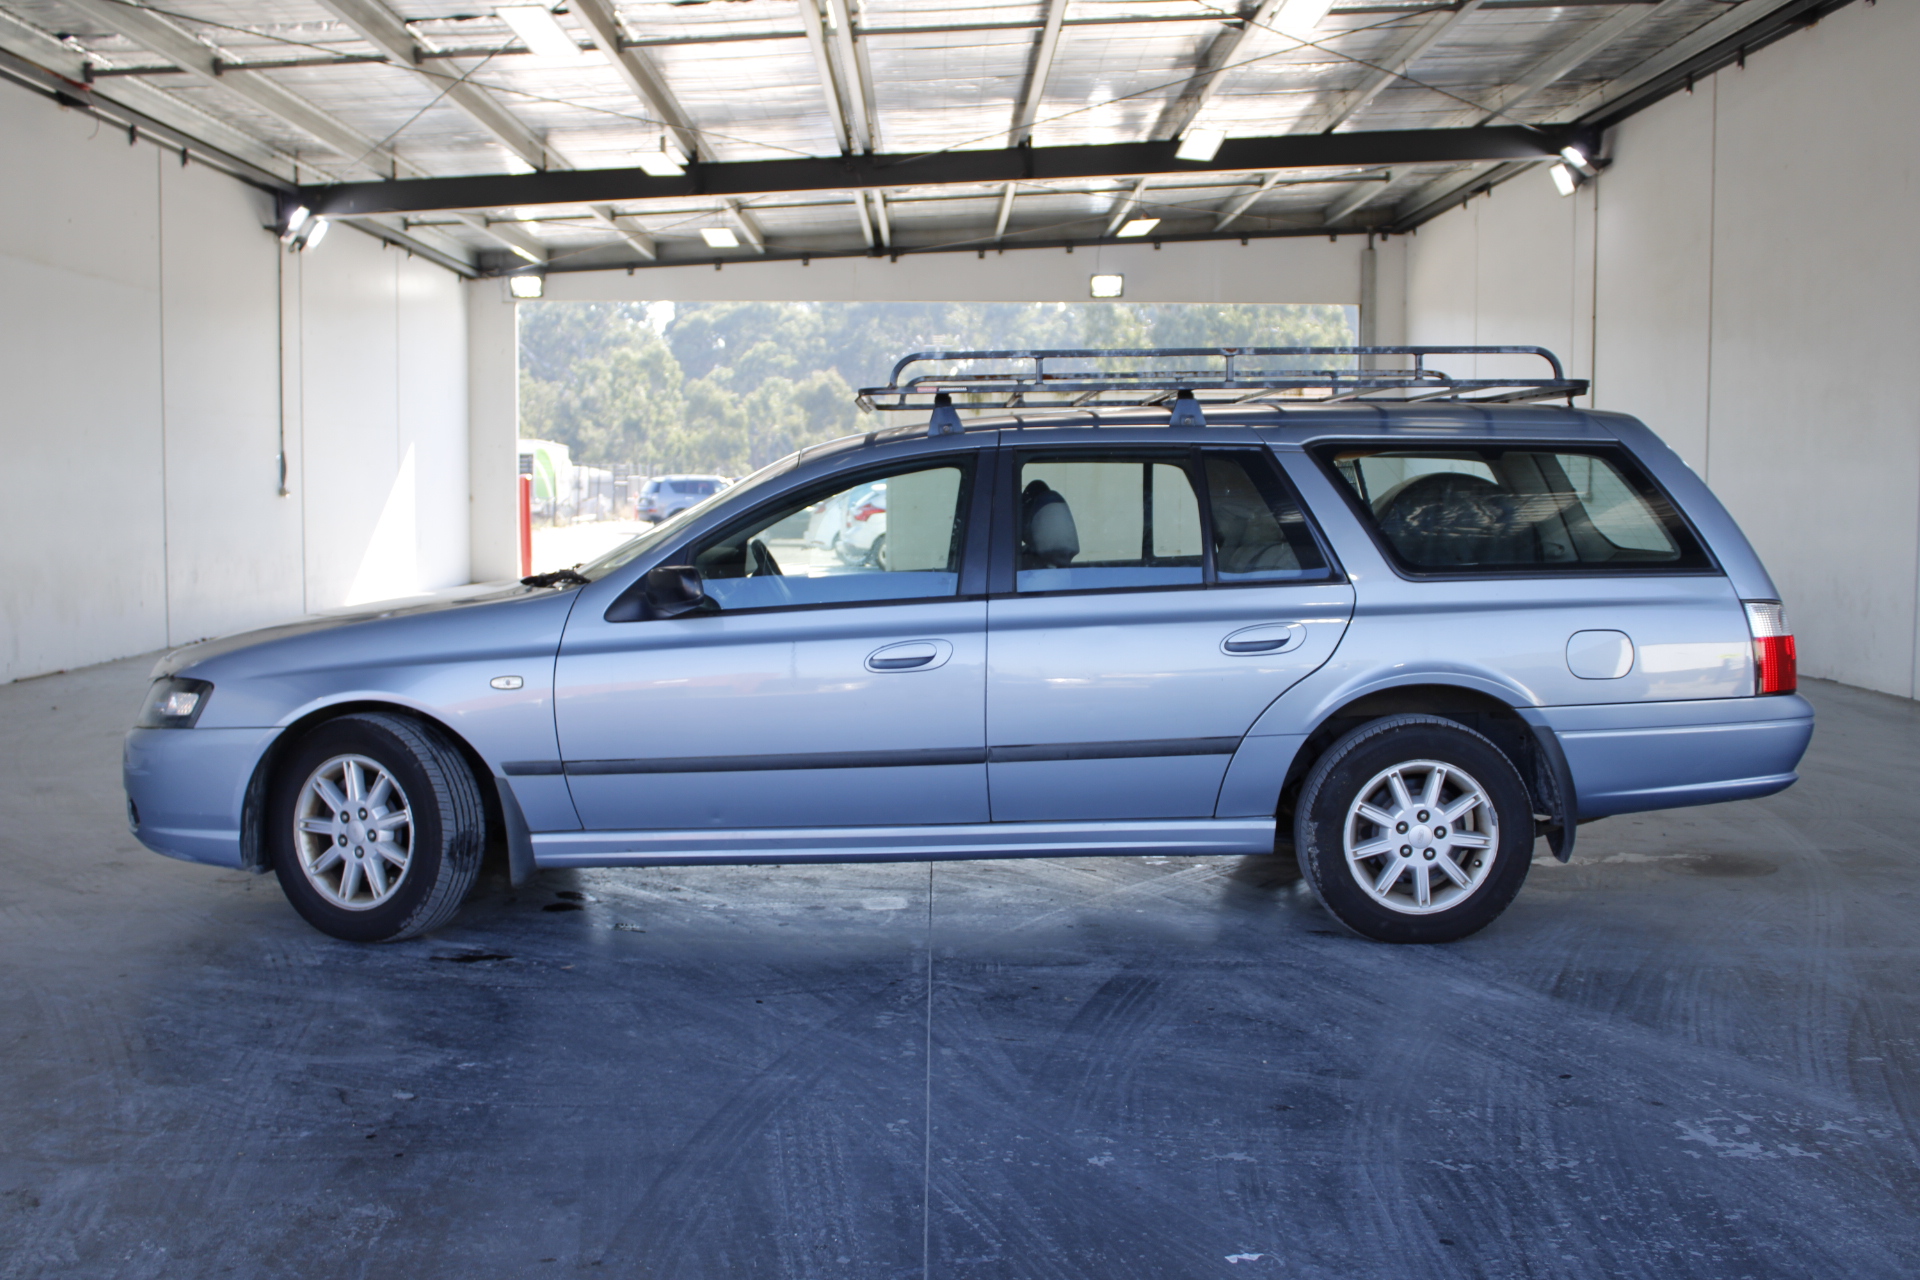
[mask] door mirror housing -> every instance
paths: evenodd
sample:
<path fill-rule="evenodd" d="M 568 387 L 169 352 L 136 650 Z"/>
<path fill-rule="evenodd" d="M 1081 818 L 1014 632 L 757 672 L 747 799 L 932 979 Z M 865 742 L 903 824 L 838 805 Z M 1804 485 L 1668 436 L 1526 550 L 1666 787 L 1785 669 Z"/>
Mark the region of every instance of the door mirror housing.
<path fill-rule="evenodd" d="M 662 618 L 676 617 L 699 608 L 709 602 L 700 573 L 695 567 L 687 565 L 667 565 L 653 568 L 645 575 L 643 593 L 651 616 Z"/>

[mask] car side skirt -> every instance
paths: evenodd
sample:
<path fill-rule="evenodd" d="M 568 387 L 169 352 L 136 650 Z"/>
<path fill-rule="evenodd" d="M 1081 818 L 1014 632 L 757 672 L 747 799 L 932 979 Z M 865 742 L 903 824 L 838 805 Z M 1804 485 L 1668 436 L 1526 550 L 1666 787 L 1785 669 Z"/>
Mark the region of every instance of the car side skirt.
<path fill-rule="evenodd" d="M 1273 853 L 1276 825 L 1273 817 L 1225 820 L 1012 823 L 797 829 L 617 831 L 537 833 L 531 837 L 536 861 L 542 868 L 800 862 L 922 861 L 1001 858 L 1161 855 L 1237 855 Z"/>

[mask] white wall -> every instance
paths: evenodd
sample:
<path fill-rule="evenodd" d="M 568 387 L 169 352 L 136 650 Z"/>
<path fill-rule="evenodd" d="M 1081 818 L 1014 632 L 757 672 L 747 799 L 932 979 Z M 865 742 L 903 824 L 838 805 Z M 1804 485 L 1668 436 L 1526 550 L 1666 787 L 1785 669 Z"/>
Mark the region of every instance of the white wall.
<path fill-rule="evenodd" d="M 901 258 L 857 257 L 758 263 L 749 255 L 721 270 L 693 265 L 636 270 L 559 273 L 547 278 L 546 297 L 566 301 L 959 301 L 974 302 L 1087 301 L 1092 274 L 1119 273 L 1125 279 L 1125 300 L 1139 302 L 1359 304 L 1359 259 L 1364 237 L 1309 237 L 1168 243 L 1156 251 L 1150 243 L 1080 246 L 1074 251 L 1040 249 L 907 255 Z"/>
<path fill-rule="evenodd" d="M 1908 233 L 1920 176 L 1911 122 L 1920 112 L 1920 82 L 1911 73 L 1911 51 L 1920 47 L 1920 6 L 1852 5 L 1632 119 L 1609 139 L 1614 165 L 1572 198 L 1558 198 L 1545 174 L 1525 174 L 1410 236 L 1405 281 L 1411 341 L 1546 344 L 1594 379 L 1592 404 L 1641 416 L 1706 478 L 1748 532 L 1787 601 L 1806 673 L 1911 697 L 1920 695 L 1920 403 L 1907 376 L 1920 323 L 1920 258 Z"/>
<path fill-rule="evenodd" d="M 466 309 L 457 279 L 344 228 L 310 255 L 286 256 L 269 230 L 267 197 L 225 177 L 10 86 L 0 94 L 0 386 L 0 448 L 7 484 L 0 505 L 0 681 L 106 660 L 359 601 L 467 581 Z M 279 494 L 283 416 L 290 492 Z"/>

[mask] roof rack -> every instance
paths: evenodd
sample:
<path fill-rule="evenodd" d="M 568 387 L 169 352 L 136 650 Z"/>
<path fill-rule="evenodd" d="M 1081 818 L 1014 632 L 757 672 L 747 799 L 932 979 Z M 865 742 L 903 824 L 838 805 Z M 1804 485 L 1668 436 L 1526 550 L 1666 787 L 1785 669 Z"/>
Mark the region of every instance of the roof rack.
<path fill-rule="evenodd" d="M 856 401 L 866 411 L 933 410 L 932 429 L 935 435 L 961 429 L 955 402 L 970 410 L 1125 408 L 1172 404 L 1175 423 L 1203 424 L 1201 406 L 1293 402 L 1411 403 L 1444 400 L 1478 404 L 1510 403 L 1574 397 L 1587 392 L 1587 380 L 1567 378 L 1556 355 L 1538 346 L 1368 346 L 1364 347 L 1258 347 L 929 351 L 911 353 L 895 364 L 888 386 L 862 389 Z M 1527 355 L 1544 359 L 1552 372 L 1549 378 L 1456 377 L 1426 364 L 1434 356 Z M 1000 369 L 903 374 L 915 364 L 976 365 L 998 361 Z M 1299 367 L 1301 360 L 1339 356 L 1349 367 Z M 1049 362 L 1080 362 L 1080 369 L 1048 369 Z M 1153 367 L 1126 367 L 1127 361 L 1152 361 Z M 1375 367 L 1387 361 L 1405 367 Z"/>

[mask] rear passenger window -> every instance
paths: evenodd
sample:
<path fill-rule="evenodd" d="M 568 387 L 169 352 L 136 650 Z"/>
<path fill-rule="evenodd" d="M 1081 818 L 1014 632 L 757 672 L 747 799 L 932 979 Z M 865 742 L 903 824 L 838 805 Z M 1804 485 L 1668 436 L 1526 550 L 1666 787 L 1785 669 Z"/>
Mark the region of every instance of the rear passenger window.
<path fill-rule="evenodd" d="M 1089 459 L 1032 457 L 1023 462 L 1020 474 L 1020 541 L 1017 589 L 1024 592 L 1200 584 L 1205 579 L 1199 503 L 1183 459 L 1106 457 Z"/>
<path fill-rule="evenodd" d="M 1408 571 L 1440 573 L 1574 571 L 1707 570 L 1712 563 L 1668 499 L 1620 450 L 1555 450 L 1490 446 L 1461 449 L 1374 450 L 1338 446 L 1322 452 L 1395 559 Z"/>
<path fill-rule="evenodd" d="M 1329 564 L 1270 454 L 1263 450 L 1206 449 L 1127 456 L 1108 452 L 1025 456 L 1019 471 L 1019 555 L 1016 585 L 1020 592 L 1118 589 L 1326 578 Z"/>
<path fill-rule="evenodd" d="M 1214 533 L 1216 579 L 1223 583 L 1325 577 L 1328 564 L 1311 535 L 1300 507 L 1285 487 L 1271 461 L 1263 453 L 1209 452 L 1205 455 L 1205 469 Z"/>

